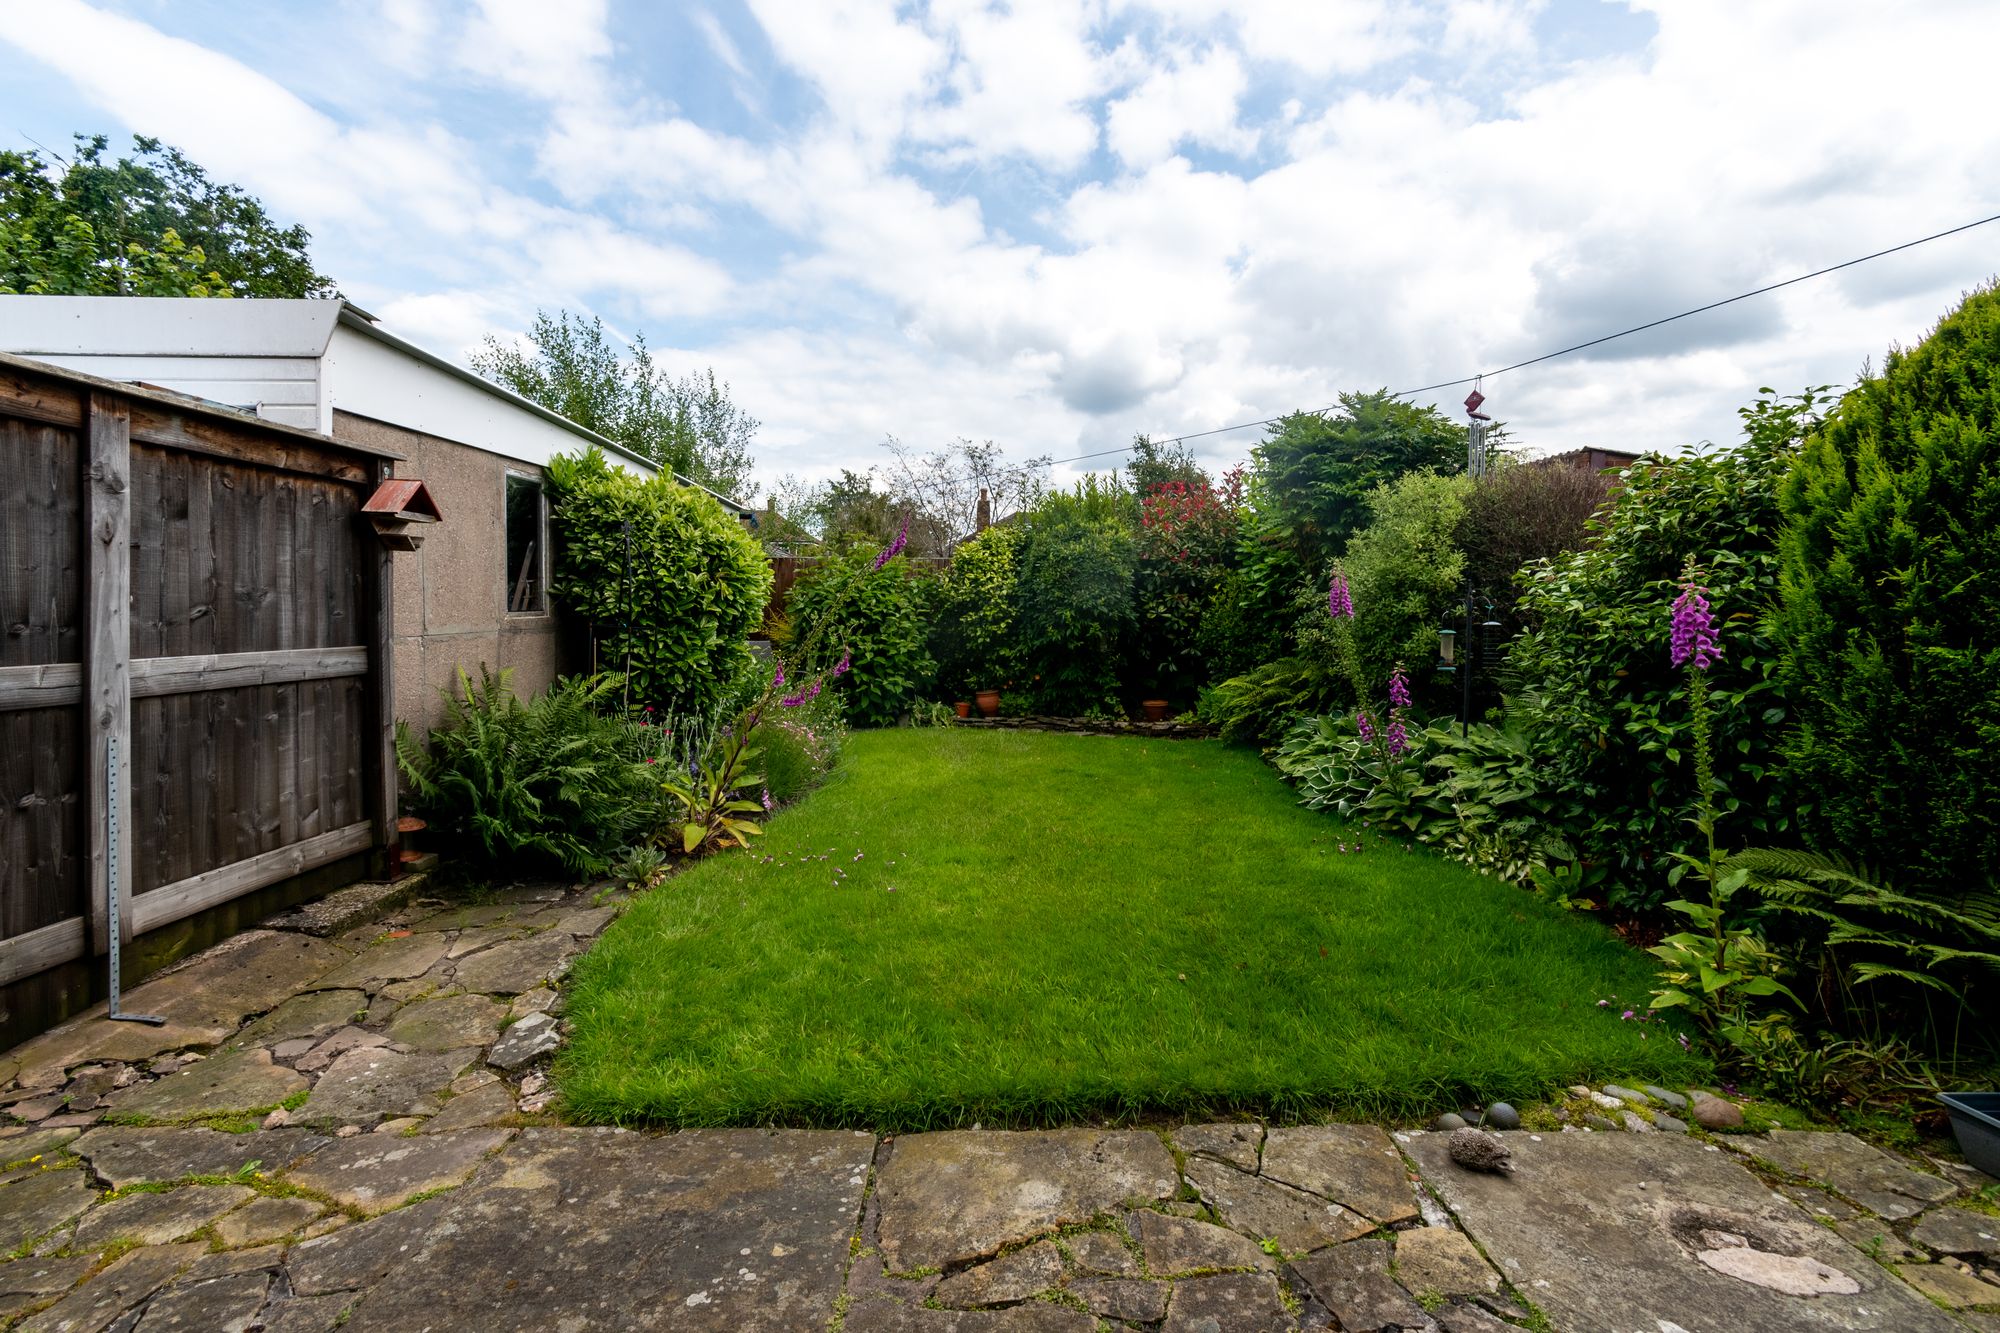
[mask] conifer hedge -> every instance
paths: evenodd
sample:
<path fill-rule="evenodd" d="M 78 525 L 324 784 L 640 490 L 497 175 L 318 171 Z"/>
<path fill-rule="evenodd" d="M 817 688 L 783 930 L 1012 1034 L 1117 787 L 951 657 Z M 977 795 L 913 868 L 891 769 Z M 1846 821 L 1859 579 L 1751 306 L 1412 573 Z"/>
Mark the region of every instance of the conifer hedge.
<path fill-rule="evenodd" d="M 1881 375 L 1864 379 L 1809 438 L 1781 491 L 1781 608 L 1777 616 L 1796 723 L 1785 744 L 1795 779 L 1809 791 L 1818 841 L 1874 866 L 1892 882 L 1957 899 L 1993 893 L 2000 865 L 2000 511 L 2000 291 L 1991 286 L 1973 293 L 1916 348 L 1891 352 Z"/>

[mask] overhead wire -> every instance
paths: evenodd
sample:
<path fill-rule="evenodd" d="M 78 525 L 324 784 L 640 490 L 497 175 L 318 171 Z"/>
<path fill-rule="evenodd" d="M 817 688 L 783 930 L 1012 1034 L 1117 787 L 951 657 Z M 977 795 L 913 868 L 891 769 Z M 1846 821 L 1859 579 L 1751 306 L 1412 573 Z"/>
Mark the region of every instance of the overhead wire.
<path fill-rule="evenodd" d="M 1493 370 L 1391 393 L 1390 398 L 1405 398 L 1423 393 L 1470 384 L 1565 356 L 1848 268 L 2000 221 L 1999 213 L 1686 310 L 1536 356 Z M 1276 424 L 1292 413 L 1160 438 L 1147 437 L 1153 445 L 1169 445 L 1231 432 Z M 1047 467 L 1130 452 L 1137 445 L 1125 446 L 1043 462 Z M 1329 411 L 1332 406 L 1298 411 Z"/>

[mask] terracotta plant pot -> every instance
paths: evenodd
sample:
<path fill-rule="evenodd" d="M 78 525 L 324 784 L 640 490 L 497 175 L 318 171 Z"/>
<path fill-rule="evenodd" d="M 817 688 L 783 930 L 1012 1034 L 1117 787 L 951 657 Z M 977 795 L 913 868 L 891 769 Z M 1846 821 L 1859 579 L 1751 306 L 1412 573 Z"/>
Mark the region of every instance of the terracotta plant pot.
<path fill-rule="evenodd" d="M 970 701 L 961 700 L 955 702 L 953 706 L 957 716 L 962 719 L 969 717 L 972 705 Z"/>
<path fill-rule="evenodd" d="M 1157 722 L 1165 720 L 1168 716 L 1169 701 L 1155 699 L 1142 701 L 1142 707 L 1146 722 Z"/>
<path fill-rule="evenodd" d="M 975 693 L 975 699 L 982 715 L 988 717 L 997 716 L 1000 700 L 1000 693 L 996 690 L 982 690 Z"/>

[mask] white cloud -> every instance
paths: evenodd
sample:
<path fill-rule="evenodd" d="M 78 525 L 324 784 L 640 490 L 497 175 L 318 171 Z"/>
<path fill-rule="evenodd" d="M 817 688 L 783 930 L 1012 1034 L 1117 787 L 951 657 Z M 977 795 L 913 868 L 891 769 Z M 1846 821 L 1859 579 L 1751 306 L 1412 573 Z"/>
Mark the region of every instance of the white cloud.
<path fill-rule="evenodd" d="M 1111 103 L 1108 110 L 1108 143 L 1128 167 L 1145 167 L 1163 159 L 1187 142 L 1242 155 L 1256 148 L 1257 135 L 1238 123 L 1238 103 L 1249 83 L 1240 60 L 1230 50 L 1210 48 L 1196 55 L 1174 51 L 1131 93 Z"/>
<path fill-rule="evenodd" d="M 465 30 L 457 55 L 464 68 L 494 81 L 552 101 L 588 96 L 603 76 L 600 63 L 612 53 L 605 0 L 567 0 L 558 8 L 536 0 L 476 0 L 475 11 Z"/>

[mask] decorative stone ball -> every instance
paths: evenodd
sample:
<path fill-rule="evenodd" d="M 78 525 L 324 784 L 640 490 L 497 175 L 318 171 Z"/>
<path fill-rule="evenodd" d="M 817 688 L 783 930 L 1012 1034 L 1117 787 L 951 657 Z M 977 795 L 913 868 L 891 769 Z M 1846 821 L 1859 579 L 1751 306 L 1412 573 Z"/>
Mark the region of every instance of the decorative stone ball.
<path fill-rule="evenodd" d="M 1457 1113 L 1447 1112 L 1437 1117 L 1433 1124 L 1432 1128 L 1437 1131 L 1452 1131 L 1467 1128 L 1467 1121 Z"/>
<path fill-rule="evenodd" d="M 1739 1128 L 1745 1123 L 1741 1109 L 1732 1103 L 1712 1096 L 1698 1096 L 1692 1104 L 1692 1113 L 1695 1120 L 1706 1129 L 1715 1130 Z"/>
<path fill-rule="evenodd" d="M 1521 1119 L 1517 1110 L 1509 1104 L 1500 1101 L 1487 1107 L 1483 1122 L 1486 1127 L 1501 1130 L 1514 1130 L 1520 1127 Z"/>
<path fill-rule="evenodd" d="M 1504 1173 L 1511 1169 L 1511 1152 L 1497 1136 L 1469 1127 L 1452 1131 L 1447 1141 L 1447 1151 L 1455 1163 L 1469 1170 Z"/>

